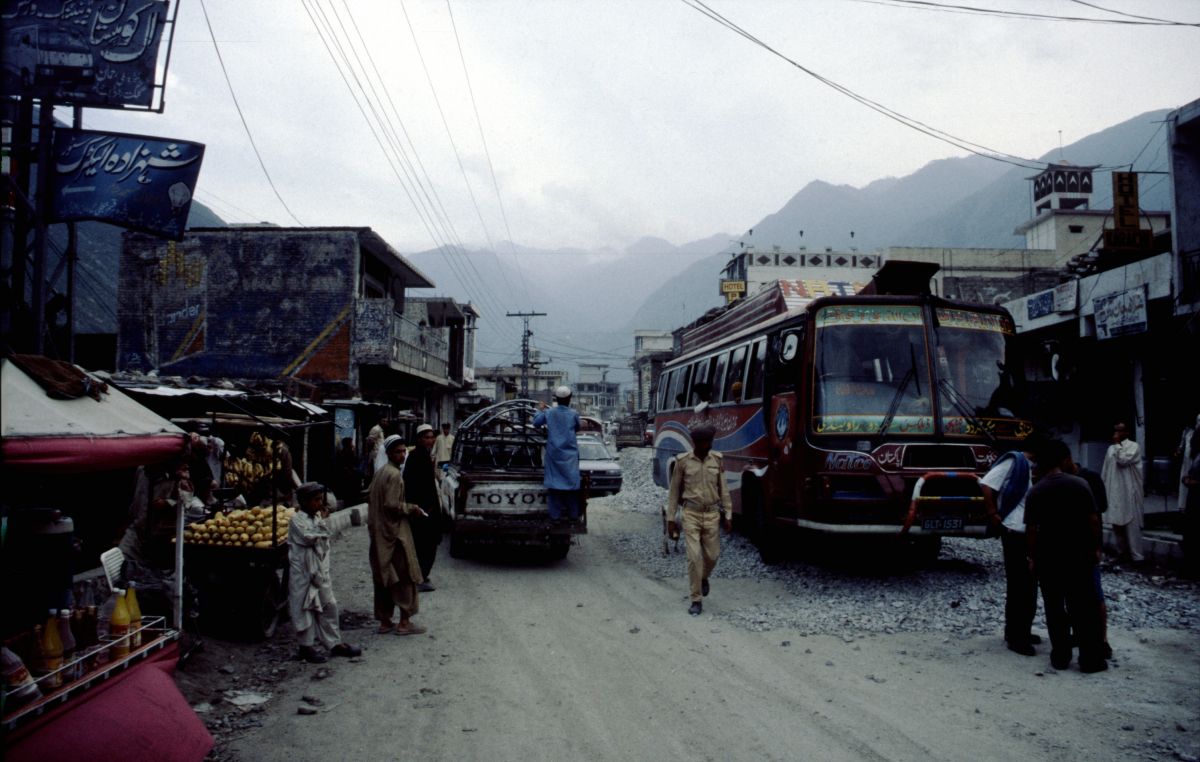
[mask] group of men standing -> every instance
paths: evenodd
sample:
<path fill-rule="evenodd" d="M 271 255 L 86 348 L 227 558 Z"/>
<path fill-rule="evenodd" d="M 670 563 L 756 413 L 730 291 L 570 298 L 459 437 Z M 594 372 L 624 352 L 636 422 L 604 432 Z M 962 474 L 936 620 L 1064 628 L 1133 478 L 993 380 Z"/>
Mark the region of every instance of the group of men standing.
<path fill-rule="evenodd" d="M 1141 452 L 1124 423 L 1116 423 L 1100 475 L 1076 465 L 1065 443 L 1049 439 L 1029 439 L 1023 451 L 1010 452 L 1001 457 L 981 480 L 987 510 L 1002 543 L 1006 580 L 1005 639 L 1010 650 L 1032 657 L 1041 639 L 1031 632 L 1040 586 L 1051 647 L 1051 664 L 1063 670 L 1071 663 L 1074 647 L 1078 647 L 1080 672 L 1104 671 L 1113 652 L 1107 640 L 1106 612 L 1099 565 L 1102 558 L 1102 514 L 1106 513 L 1119 547 L 1119 557 L 1139 564 L 1143 559 L 1140 536 L 1143 501 Z"/>

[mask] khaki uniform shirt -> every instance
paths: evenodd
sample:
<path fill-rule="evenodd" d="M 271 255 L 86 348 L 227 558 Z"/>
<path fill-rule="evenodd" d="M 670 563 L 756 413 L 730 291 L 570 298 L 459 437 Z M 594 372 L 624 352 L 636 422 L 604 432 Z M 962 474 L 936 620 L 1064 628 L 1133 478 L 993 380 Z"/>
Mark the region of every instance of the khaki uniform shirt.
<path fill-rule="evenodd" d="M 691 451 L 676 461 L 668 494 L 667 518 L 674 521 L 680 505 L 685 508 L 702 511 L 723 510 L 730 516 L 732 508 L 731 496 L 722 471 L 722 455 L 712 450 L 703 461 Z"/>

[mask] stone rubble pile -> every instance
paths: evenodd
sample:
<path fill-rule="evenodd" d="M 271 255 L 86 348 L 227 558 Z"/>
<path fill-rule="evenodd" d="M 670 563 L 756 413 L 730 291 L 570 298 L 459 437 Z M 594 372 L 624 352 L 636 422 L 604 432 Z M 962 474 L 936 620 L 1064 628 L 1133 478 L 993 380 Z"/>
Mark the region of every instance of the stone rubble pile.
<path fill-rule="evenodd" d="M 1003 633 L 1004 579 L 1000 541 L 947 537 L 935 562 L 924 561 L 892 543 L 842 542 L 816 560 L 813 553 L 802 551 L 783 564 L 768 567 L 761 562 L 756 547 L 738 533 L 722 537 L 722 555 L 713 576 L 714 588 L 723 579 L 773 580 L 782 583 L 788 594 L 769 607 L 741 607 L 727 598 L 705 610 L 755 632 L 790 627 L 804 634 L 830 634 L 853 638 L 861 635 L 900 632 L 943 632 L 950 636 L 994 635 Z M 1180 629 L 1200 633 L 1200 585 L 1167 572 L 1105 566 L 1102 575 L 1111 628 L 1130 631 L 1146 628 Z M 664 557 L 660 518 L 666 491 L 654 484 L 651 472 L 651 448 L 622 449 L 623 487 L 619 494 L 594 501 L 590 510 L 648 514 L 654 521 L 636 522 L 644 531 L 620 531 L 611 539 L 619 551 L 644 574 L 659 578 L 685 578 L 685 564 L 682 541 L 677 552 Z M 1040 606 L 1035 629 L 1045 634 Z"/>

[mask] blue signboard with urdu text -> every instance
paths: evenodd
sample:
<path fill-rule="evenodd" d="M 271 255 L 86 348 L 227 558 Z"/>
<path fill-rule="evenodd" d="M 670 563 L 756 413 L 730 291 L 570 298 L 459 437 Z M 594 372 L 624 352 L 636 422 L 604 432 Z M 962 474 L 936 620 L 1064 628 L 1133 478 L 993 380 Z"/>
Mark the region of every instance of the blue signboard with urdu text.
<path fill-rule="evenodd" d="M 204 152 L 204 144 L 153 137 L 86 130 L 58 129 L 55 134 L 51 213 L 52 221 L 97 220 L 178 240 L 182 239 Z"/>

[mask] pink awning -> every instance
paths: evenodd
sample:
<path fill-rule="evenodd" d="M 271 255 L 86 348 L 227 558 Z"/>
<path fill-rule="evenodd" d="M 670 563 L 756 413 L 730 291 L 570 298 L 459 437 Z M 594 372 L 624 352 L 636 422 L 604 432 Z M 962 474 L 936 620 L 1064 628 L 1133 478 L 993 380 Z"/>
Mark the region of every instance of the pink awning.
<path fill-rule="evenodd" d="M 184 454 L 186 439 L 183 434 L 153 434 L 116 437 L 69 436 L 65 437 L 5 437 L 0 440 L 0 451 L 6 467 L 24 471 L 72 473 L 95 472 L 133 467 L 164 461 Z"/>

